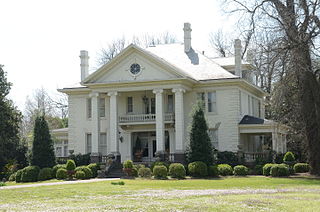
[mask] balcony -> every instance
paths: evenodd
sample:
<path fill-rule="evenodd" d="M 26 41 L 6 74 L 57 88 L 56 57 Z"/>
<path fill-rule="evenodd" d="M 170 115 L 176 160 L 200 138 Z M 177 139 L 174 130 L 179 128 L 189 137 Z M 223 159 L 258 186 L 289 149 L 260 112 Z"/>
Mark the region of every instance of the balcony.
<path fill-rule="evenodd" d="M 154 114 L 134 114 L 130 115 L 120 115 L 119 118 L 119 124 L 121 125 L 140 124 L 155 124 L 156 122 L 156 115 Z M 166 113 L 164 119 L 165 123 L 174 123 L 174 113 Z"/>

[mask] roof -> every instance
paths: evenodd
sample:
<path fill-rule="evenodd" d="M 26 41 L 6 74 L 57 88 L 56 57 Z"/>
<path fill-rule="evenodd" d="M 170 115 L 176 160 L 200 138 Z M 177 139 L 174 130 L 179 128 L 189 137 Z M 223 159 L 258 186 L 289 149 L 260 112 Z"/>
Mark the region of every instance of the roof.
<path fill-rule="evenodd" d="M 212 60 L 221 66 L 234 66 L 235 64 L 235 57 L 233 56 L 231 57 L 225 57 L 211 58 L 211 60 Z M 252 66 L 253 65 L 248 62 L 244 60 L 243 61 L 242 59 L 241 64 L 244 65 Z"/>
<path fill-rule="evenodd" d="M 263 119 L 256 117 L 248 115 L 245 115 L 239 123 L 240 125 L 243 124 L 269 124 L 273 123 L 273 121 L 265 119 Z"/>
<path fill-rule="evenodd" d="M 184 74 L 196 80 L 221 79 L 239 78 L 238 76 L 234 75 L 223 68 L 217 63 L 212 60 L 199 52 L 197 50 L 191 49 L 188 53 L 184 52 L 184 44 L 178 43 L 173 44 L 167 44 L 154 46 L 146 48 L 145 51 L 167 62 L 176 67 L 184 72 Z"/>

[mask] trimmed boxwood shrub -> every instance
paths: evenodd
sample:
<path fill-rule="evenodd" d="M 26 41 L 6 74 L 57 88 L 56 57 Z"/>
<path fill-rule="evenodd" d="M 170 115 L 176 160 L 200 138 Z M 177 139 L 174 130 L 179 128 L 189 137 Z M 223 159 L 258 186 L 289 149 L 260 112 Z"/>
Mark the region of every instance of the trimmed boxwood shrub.
<path fill-rule="evenodd" d="M 261 175 L 263 174 L 263 165 L 258 164 L 258 166 L 257 164 L 254 168 L 254 174 Z"/>
<path fill-rule="evenodd" d="M 181 179 L 185 178 L 186 174 L 186 171 L 184 166 L 180 163 L 172 163 L 171 165 L 170 163 L 169 170 L 169 174 L 172 178 L 176 178 Z"/>
<path fill-rule="evenodd" d="M 127 160 L 123 162 L 123 168 L 127 168 L 125 169 L 129 168 L 133 168 L 133 164 L 132 160 Z"/>
<path fill-rule="evenodd" d="M 132 166 L 138 170 L 138 172 L 141 168 L 145 168 L 145 165 L 141 164 L 137 164 Z"/>
<path fill-rule="evenodd" d="M 15 180 L 17 183 L 21 182 L 22 170 L 24 169 L 21 169 L 16 172 Z"/>
<path fill-rule="evenodd" d="M 242 165 L 238 165 L 234 167 L 233 170 L 234 175 L 239 176 L 246 176 L 248 173 L 248 168 L 246 166 Z"/>
<path fill-rule="evenodd" d="M 230 175 L 234 174 L 233 173 L 233 170 L 231 166 L 227 164 L 219 164 L 218 167 L 218 171 L 219 175 L 225 176 Z"/>
<path fill-rule="evenodd" d="M 74 160 L 74 161 L 77 167 L 78 166 L 86 166 L 90 164 L 90 153 L 86 154 L 83 154 L 83 155 L 80 153 L 76 155 L 70 155 L 70 157 L 69 158 L 73 160 Z"/>
<path fill-rule="evenodd" d="M 296 164 L 295 164 L 293 168 L 295 173 L 302 173 L 309 172 L 310 168 L 309 164 L 305 163 L 298 163 Z"/>
<path fill-rule="evenodd" d="M 52 172 L 54 173 L 52 173 L 55 178 L 56 176 L 57 170 L 61 168 L 67 169 L 66 168 L 66 164 L 59 164 L 55 165 L 52 169 Z"/>
<path fill-rule="evenodd" d="M 29 167 L 25 167 L 22 172 L 21 178 L 21 182 L 35 182 L 38 180 L 38 176 L 40 171 L 40 168 L 37 166 L 27 166 Z"/>
<path fill-rule="evenodd" d="M 153 168 L 157 165 L 163 165 L 168 169 L 169 168 L 169 164 L 165 162 L 157 161 L 155 163 L 154 161 L 151 165 L 151 169 L 153 172 Z"/>
<path fill-rule="evenodd" d="M 194 177 L 206 177 L 208 174 L 207 166 L 204 162 L 200 161 L 196 161 L 196 162 L 189 163 L 188 168 L 189 174 Z"/>
<path fill-rule="evenodd" d="M 66 179 L 68 177 L 67 170 L 63 168 L 59 168 L 56 173 L 56 178 L 59 179 Z"/>
<path fill-rule="evenodd" d="M 76 170 L 75 177 L 77 179 L 82 179 L 80 180 L 86 179 L 85 172 L 78 170 L 77 172 Z"/>
<path fill-rule="evenodd" d="M 217 165 L 211 165 L 213 166 L 209 166 L 208 169 L 208 176 L 213 177 L 218 177 L 219 174 Z"/>
<path fill-rule="evenodd" d="M 69 171 L 74 171 L 76 167 L 76 165 L 74 161 L 75 160 L 67 160 L 66 166 L 66 170 Z"/>
<path fill-rule="evenodd" d="M 284 164 L 275 164 L 271 167 L 270 174 L 273 177 L 288 176 L 289 176 L 289 167 Z"/>
<path fill-rule="evenodd" d="M 136 168 L 132 168 L 132 172 L 131 173 L 133 177 L 138 177 L 138 170 Z"/>
<path fill-rule="evenodd" d="M 93 174 L 93 178 L 97 177 L 97 172 L 100 168 L 98 164 L 96 163 L 92 163 L 87 166 L 89 168 L 89 170 L 90 168 Z"/>
<path fill-rule="evenodd" d="M 85 178 L 88 179 L 92 178 L 93 174 L 91 170 L 92 169 L 90 169 L 86 166 L 79 166 L 81 167 L 77 167 L 75 170 L 75 172 L 79 171 L 83 171 L 85 174 Z"/>
<path fill-rule="evenodd" d="M 293 153 L 292 152 L 288 152 L 284 155 L 283 160 L 283 162 L 289 164 L 291 164 L 295 162 L 295 157 Z"/>
<path fill-rule="evenodd" d="M 150 168 L 143 167 L 145 168 L 140 168 L 138 171 L 139 176 L 143 178 L 151 178 L 152 174 L 152 173 Z"/>
<path fill-rule="evenodd" d="M 52 169 L 53 168 L 44 168 L 42 169 L 41 169 L 38 176 L 38 180 L 40 181 L 49 180 L 53 178 Z"/>
<path fill-rule="evenodd" d="M 274 164 L 268 163 L 264 165 L 262 169 L 263 175 L 266 176 L 270 176 L 270 171 L 273 165 L 276 165 Z"/>
<path fill-rule="evenodd" d="M 156 165 L 153 170 L 153 174 L 156 179 L 167 179 L 167 170 L 166 166 L 162 165 Z"/>

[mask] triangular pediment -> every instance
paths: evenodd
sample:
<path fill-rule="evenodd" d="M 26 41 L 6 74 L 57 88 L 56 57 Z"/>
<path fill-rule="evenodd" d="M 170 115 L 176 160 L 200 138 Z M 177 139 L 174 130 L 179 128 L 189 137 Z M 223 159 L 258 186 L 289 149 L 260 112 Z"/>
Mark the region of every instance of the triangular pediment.
<path fill-rule="evenodd" d="M 117 56 L 108 63 L 90 75 L 85 79 L 84 84 L 89 83 L 113 83 L 118 82 L 151 81 L 167 80 L 179 78 L 185 78 L 184 74 L 161 59 L 153 55 L 134 45 L 130 45 Z M 139 68 L 136 73 L 131 73 L 133 72 L 131 66 L 134 64 L 138 64 Z"/>

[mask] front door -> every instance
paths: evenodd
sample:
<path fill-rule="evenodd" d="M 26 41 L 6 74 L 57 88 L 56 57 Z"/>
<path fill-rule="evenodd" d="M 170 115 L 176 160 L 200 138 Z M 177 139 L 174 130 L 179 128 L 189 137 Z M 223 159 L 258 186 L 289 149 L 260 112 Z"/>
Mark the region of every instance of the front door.
<path fill-rule="evenodd" d="M 143 149 L 142 157 L 142 161 L 148 162 L 150 161 L 154 161 L 155 159 L 156 145 L 156 141 L 155 137 L 151 137 L 147 138 L 141 139 L 141 141 Z"/>

